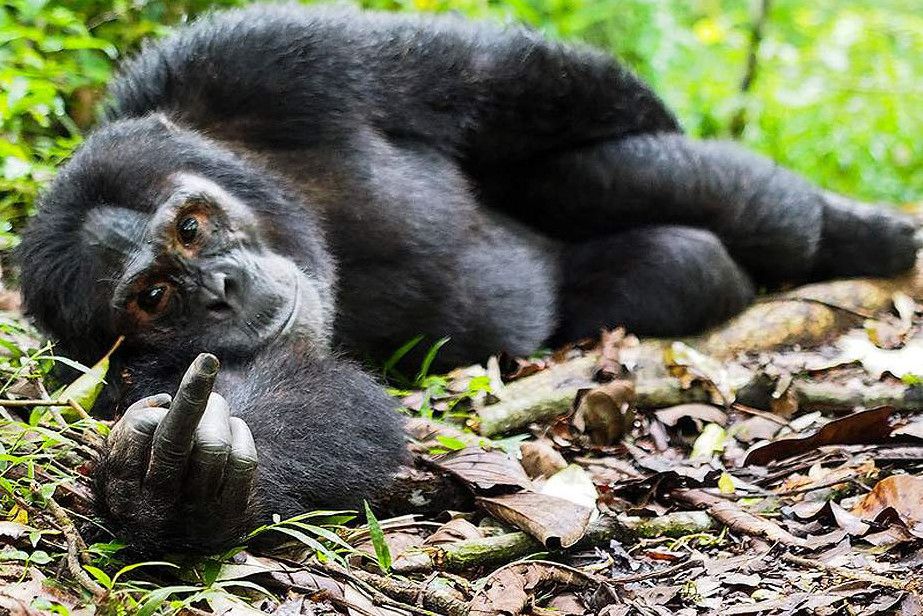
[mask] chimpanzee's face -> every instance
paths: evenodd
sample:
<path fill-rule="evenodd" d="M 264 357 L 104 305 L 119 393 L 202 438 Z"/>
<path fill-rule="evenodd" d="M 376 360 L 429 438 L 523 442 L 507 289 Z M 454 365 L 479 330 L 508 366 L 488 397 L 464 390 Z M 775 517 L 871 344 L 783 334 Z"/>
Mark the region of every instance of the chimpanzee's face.
<path fill-rule="evenodd" d="M 123 264 L 111 292 L 116 332 L 148 345 L 174 348 L 178 342 L 215 353 L 246 354 L 277 338 L 289 335 L 323 341 L 328 326 L 315 280 L 289 259 L 274 252 L 261 235 L 259 221 L 249 207 L 213 181 L 194 174 L 178 172 L 168 176 L 150 215 L 132 209 L 105 206 L 90 210 L 82 229 L 86 243 L 117 258 Z"/>

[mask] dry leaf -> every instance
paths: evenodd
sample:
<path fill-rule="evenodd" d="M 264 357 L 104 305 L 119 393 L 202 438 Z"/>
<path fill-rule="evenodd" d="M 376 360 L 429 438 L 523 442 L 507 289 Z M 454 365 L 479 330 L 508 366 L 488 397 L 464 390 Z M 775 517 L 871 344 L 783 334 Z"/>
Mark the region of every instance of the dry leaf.
<path fill-rule="evenodd" d="M 548 440 L 543 439 L 523 442 L 520 446 L 521 466 L 531 478 L 548 477 L 567 467 L 567 462 Z"/>
<path fill-rule="evenodd" d="M 479 528 L 464 518 L 455 518 L 441 526 L 431 535 L 424 540 L 424 545 L 438 545 L 482 538 L 483 534 Z"/>
<path fill-rule="evenodd" d="M 875 520 L 888 509 L 893 510 L 904 524 L 917 536 L 923 536 L 923 477 L 908 475 L 893 475 L 878 482 L 871 492 L 865 495 L 852 510 L 853 514 L 865 520 Z"/>
<path fill-rule="evenodd" d="M 548 479 L 541 487 L 540 493 L 564 499 L 595 511 L 598 494 L 595 486 L 588 472 L 582 466 L 571 464 Z"/>
<path fill-rule="evenodd" d="M 470 486 L 481 491 L 489 491 L 498 487 L 516 487 L 531 490 L 532 484 L 519 462 L 502 452 L 494 450 L 486 451 L 478 447 L 469 447 L 462 450 L 450 453 L 433 459 L 432 463 L 439 468 L 452 474 Z"/>
<path fill-rule="evenodd" d="M 470 616 L 515 616 L 523 614 L 529 602 L 529 597 L 544 591 L 550 586 L 579 589 L 596 585 L 594 578 L 544 562 L 531 562 L 527 561 L 506 566 L 491 574 L 485 582 L 483 588 L 471 601 L 469 611 Z M 562 606 L 574 606 L 572 602 L 563 602 Z M 577 614 L 583 614 L 586 610 L 580 610 Z M 575 612 L 562 612 L 566 614 Z"/>
<path fill-rule="evenodd" d="M 727 415 L 717 407 L 711 405 L 698 403 L 690 403 L 673 406 L 655 411 L 655 414 L 659 421 L 671 427 L 676 426 L 679 420 L 686 417 L 703 421 L 709 423 L 714 423 L 723 426 L 727 426 Z"/>
<path fill-rule="evenodd" d="M 572 546 L 583 537 L 593 510 L 561 498 L 530 492 L 521 492 L 495 497 L 483 497 L 476 499 L 491 515 L 520 529 L 535 537 L 550 549 L 566 548 Z"/>
<path fill-rule="evenodd" d="M 573 423 L 581 431 L 587 434 L 593 443 L 599 445 L 609 445 L 617 442 L 633 420 L 633 415 L 630 411 L 630 403 L 634 398 L 634 384 L 628 380 L 616 380 L 587 391 L 580 399 Z"/>
<path fill-rule="evenodd" d="M 633 367 L 637 360 L 635 356 L 640 342 L 637 337 L 632 335 L 626 335 L 625 328 L 618 328 L 614 330 L 602 331 L 600 343 L 600 354 L 594 372 L 594 380 L 601 383 L 609 382 L 618 378 L 624 378 Z"/>
<path fill-rule="evenodd" d="M 916 338 L 909 341 L 903 348 L 892 350 L 884 350 L 877 347 L 863 330 L 856 330 L 838 340 L 836 344 L 842 352 L 839 362 L 860 362 L 867 372 L 875 378 L 879 378 L 886 372 L 900 378 L 909 375 L 923 375 L 923 338 Z"/>
<path fill-rule="evenodd" d="M 890 439 L 891 427 L 889 421 L 893 411 L 892 407 L 880 407 L 865 411 L 861 411 L 830 422 L 809 437 L 780 439 L 751 449 L 744 460 L 743 465 L 758 465 L 763 466 L 775 460 L 780 460 L 804 453 L 825 445 L 842 444 L 877 444 Z"/>

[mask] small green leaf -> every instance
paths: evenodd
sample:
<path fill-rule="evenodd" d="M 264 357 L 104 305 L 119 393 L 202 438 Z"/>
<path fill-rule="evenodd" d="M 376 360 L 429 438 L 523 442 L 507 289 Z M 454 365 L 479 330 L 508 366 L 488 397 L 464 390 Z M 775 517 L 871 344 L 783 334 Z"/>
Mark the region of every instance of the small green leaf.
<path fill-rule="evenodd" d="M 113 582 L 109 575 L 97 567 L 90 565 L 84 565 L 84 569 L 104 587 L 107 589 L 111 589 L 113 585 Z"/>
<path fill-rule="evenodd" d="M 726 431 L 719 424 L 709 423 L 704 428 L 702 432 L 695 441 L 690 456 L 691 459 L 704 458 L 711 458 L 714 453 L 723 451 L 726 437 Z"/>
<path fill-rule="evenodd" d="M 421 367 L 415 381 L 418 386 L 423 386 L 423 381 L 428 375 L 432 364 L 439 351 L 450 339 L 449 337 L 443 337 L 433 344 L 428 351 L 421 364 Z"/>
<path fill-rule="evenodd" d="M 423 335 L 418 335 L 404 344 L 399 348 L 386 360 L 382 366 L 382 375 L 386 378 L 392 373 L 395 366 L 414 348 L 418 345 L 423 338 Z"/>
<path fill-rule="evenodd" d="M 167 567 L 176 569 L 180 568 L 177 564 L 165 561 L 146 561 L 144 562 L 134 563 L 121 568 L 114 576 L 112 580 L 113 584 L 122 576 L 136 569 L 144 567 Z"/>
<path fill-rule="evenodd" d="M 137 611 L 136 616 L 150 616 L 174 593 L 194 592 L 201 589 L 194 586 L 173 586 L 171 587 L 165 587 L 154 590 L 147 595 L 139 610 Z"/>
<path fill-rule="evenodd" d="M 110 357 L 120 345 L 123 339 L 120 337 L 104 357 L 97 362 L 90 370 L 80 376 L 63 390 L 60 395 L 61 400 L 73 400 L 85 410 L 91 410 L 103 388 L 105 384 L 105 378 L 109 369 Z"/>
<path fill-rule="evenodd" d="M 734 494 L 736 489 L 733 478 L 728 472 L 723 472 L 719 478 L 717 483 L 719 490 L 722 494 Z"/>
<path fill-rule="evenodd" d="M 451 451 L 457 451 L 465 448 L 466 444 L 458 438 L 441 435 L 437 435 L 436 439 L 442 446 Z"/>
<path fill-rule="evenodd" d="M 368 525 L 370 537 L 375 551 L 377 561 L 379 566 L 383 572 L 387 573 L 390 569 L 392 561 L 390 551 L 385 539 L 385 537 L 377 519 L 372 512 L 367 501 L 364 501 L 364 507 Z"/>

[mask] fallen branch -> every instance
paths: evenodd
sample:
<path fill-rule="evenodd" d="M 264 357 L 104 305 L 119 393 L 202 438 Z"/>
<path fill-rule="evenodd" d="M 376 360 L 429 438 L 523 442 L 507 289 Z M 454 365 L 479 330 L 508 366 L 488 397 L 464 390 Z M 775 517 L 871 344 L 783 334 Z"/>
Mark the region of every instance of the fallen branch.
<path fill-rule="evenodd" d="M 677 489 L 670 492 L 670 497 L 696 507 L 703 508 L 716 520 L 726 525 L 731 529 L 746 535 L 760 537 L 770 541 L 791 547 L 805 547 L 805 541 L 793 535 L 768 519 L 757 516 L 743 510 L 735 503 L 699 489 Z"/>
<path fill-rule="evenodd" d="M 807 410 L 850 412 L 858 407 L 890 406 L 900 411 L 923 411 L 923 389 L 917 386 L 907 386 L 897 383 L 882 382 L 869 384 L 826 382 L 794 379 L 791 386 L 800 408 Z M 528 399 L 512 399 L 481 408 L 477 411 L 481 419 L 480 433 L 489 436 L 522 428 L 532 423 L 546 421 L 568 412 L 580 387 L 573 383 L 560 387 L 533 380 L 539 377 L 540 373 L 515 382 L 509 386 L 521 384 L 531 390 Z M 659 409 L 681 404 L 709 402 L 709 392 L 697 383 L 685 389 L 679 379 L 669 376 L 652 378 L 640 375 L 635 387 L 634 407 L 642 409 Z M 586 365 L 593 354 L 579 359 L 579 368 L 591 374 Z"/>
<path fill-rule="evenodd" d="M 716 525 L 715 520 L 705 511 L 680 511 L 658 516 L 646 518 L 638 517 L 620 516 L 619 521 L 639 537 L 643 538 L 680 537 L 708 532 L 715 529 Z"/>
<path fill-rule="evenodd" d="M 64 535 L 67 545 L 66 563 L 69 571 L 76 581 L 98 601 L 103 599 L 108 592 L 93 580 L 83 567 L 81 561 L 87 561 L 89 557 L 86 550 L 86 545 L 66 511 L 54 499 L 49 497 L 45 501 L 48 510 Z"/>
<path fill-rule="evenodd" d="M 478 408 L 479 432 L 486 437 L 507 432 L 520 428 L 533 422 L 548 420 L 568 411 L 578 390 L 595 386 L 593 375 L 598 357 L 594 353 L 560 364 L 555 365 L 534 375 L 509 383 L 503 389 L 501 402 Z"/>
<path fill-rule="evenodd" d="M 807 381 L 795 380 L 792 385 L 801 409 L 809 411 L 819 410 L 830 411 L 851 412 L 857 407 L 872 408 L 882 406 L 889 406 L 900 411 L 916 411 L 923 410 L 923 388 L 884 382 L 866 384 L 859 382 L 842 383 L 815 381 Z"/>
<path fill-rule="evenodd" d="M 547 551 L 547 547 L 530 535 L 518 531 L 501 535 L 453 543 L 409 549 L 398 556 L 393 563 L 393 570 L 398 574 L 425 573 L 437 570 L 460 572 L 475 568 L 502 565 L 535 553 Z M 706 532 L 715 529 L 715 521 L 704 511 L 680 511 L 653 518 L 602 516 L 589 525 L 585 534 L 574 547 L 584 547 L 605 543 L 612 539 L 628 541 L 638 538 L 677 537 Z"/>
<path fill-rule="evenodd" d="M 827 564 L 819 560 L 806 558 L 786 553 L 781 556 L 782 560 L 794 565 L 824 571 L 848 580 L 857 581 L 897 590 L 915 592 L 917 584 L 914 580 L 903 582 L 871 573 Z"/>
<path fill-rule="evenodd" d="M 891 309 L 895 292 L 902 292 L 915 299 L 923 299 L 923 266 L 919 265 L 911 274 L 895 279 L 859 279 L 834 281 L 803 286 L 788 293 L 767 297 L 717 329 L 698 337 L 683 340 L 686 344 L 719 361 L 734 357 L 741 352 L 754 353 L 797 344 L 804 346 L 817 345 L 854 326 L 864 317 Z M 578 391 L 595 386 L 594 374 L 599 355 L 591 353 L 564 363 L 508 384 L 499 392 L 500 402 L 476 408 L 480 419 L 479 432 L 486 437 L 518 430 L 534 422 L 547 421 L 568 412 Z M 709 393 L 701 386 L 685 388 L 680 381 L 665 372 L 662 351 L 671 341 L 648 339 L 637 350 L 637 367 L 632 370 L 636 377 L 634 405 L 639 409 L 656 409 L 685 403 L 709 401 Z M 857 406 L 890 405 L 899 410 L 923 410 L 923 396 L 914 388 L 884 383 L 869 387 L 829 385 L 796 381 L 793 386 L 799 401 L 805 408 L 824 408 L 851 409 Z"/>
<path fill-rule="evenodd" d="M 360 585 L 382 604 L 396 608 L 403 609 L 424 616 L 466 616 L 468 612 L 467 604 L 446 588 L 433 585 L 432 579 L 423 585 L 394 577 L 384 577 L 358 569 L 347 569 L 333 563 L 326 563 L 318 567 L 328 574 L 347 579 Z"/>
<path fill-rule="evenodd" d="M 671 576 L 676 573 L 696 565 L 703 565 L 704 561 L 697 558 L 689 558 L 677 564 L 652 570 L 644 573 L 634 574 L 606 579 L 611 584 L 626 584 Z"/>

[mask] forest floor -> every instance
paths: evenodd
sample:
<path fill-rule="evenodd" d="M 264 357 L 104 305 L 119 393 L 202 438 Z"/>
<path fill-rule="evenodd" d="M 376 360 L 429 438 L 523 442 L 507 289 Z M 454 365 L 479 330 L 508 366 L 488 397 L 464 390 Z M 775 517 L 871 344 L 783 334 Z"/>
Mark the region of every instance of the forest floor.
<path fill-rule="evenodd" d="M 258 533 L 282 533 L 289 542 L 268 554 L 239 548 L 207 559 L 174 558 L 139 563 L 93 514 L 89 474 L 108 425 L 86 414 L 106 373 L 105 360 L 62 389 L 48 377 L 58 357 L 17 315 L 13 294 L 3 300 L 13 308 L 0 318 L 3 382 L 0 429 L 0 614 L 48 614 L 405 615 L 484 615 L 903 614 L 923 614 L 923 312 L 923 268 L 918 273 L 898 280 L 857 280 L 818 284 L 763 299 L 738 318 L 708 335 L 684 340 L 640 340 L 622 330 L 530 358 L 493 357 L 485 364 L 434 377 L 424 368 L 395 394 L 404 401 L 422 470 L 451 477 L 475 496 L 469 509 L 437 516 L 376 520 L 370 513 L 312 512 L 259 529 Z"/>

